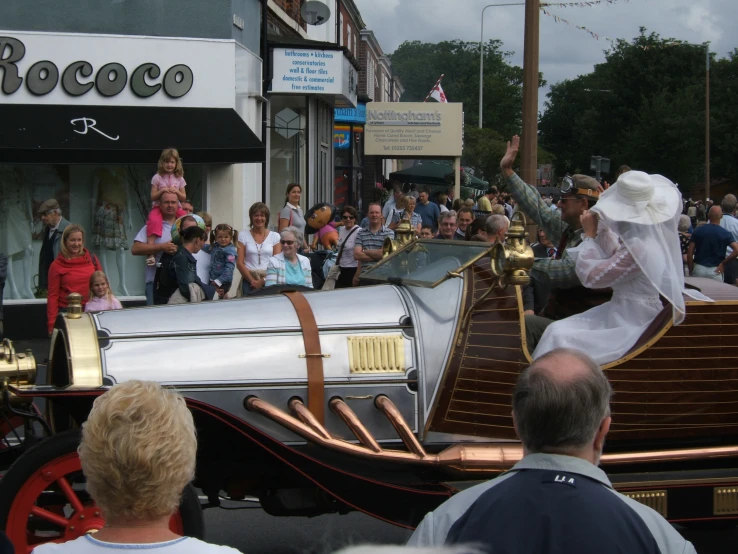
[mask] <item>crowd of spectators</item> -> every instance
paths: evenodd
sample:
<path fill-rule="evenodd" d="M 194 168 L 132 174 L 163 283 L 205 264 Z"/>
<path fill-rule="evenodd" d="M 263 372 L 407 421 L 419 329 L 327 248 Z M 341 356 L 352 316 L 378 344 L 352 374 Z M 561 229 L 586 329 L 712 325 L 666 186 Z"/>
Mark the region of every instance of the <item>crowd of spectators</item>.
<path fill-rule="evenodd" d="M 252 294 L 261 289 L 282 285 L 310 288 L 322 286 L 324 276 L 316 267 L 305 237 L 306 217 L 300 206 L 302 186 L 292 183 L 286 187 L 284 207 L 273 221 L 267 204 L 258 201 L 249 208 L 249 228 L 240 232 L 227 223 L 213 224 L 211 216 L 204 212 L 193 214 L 191 201 L 181 201 L 176 192 L 165 189 L 157 192 L 157 211 L 161 216 L 162 236 L 152 236 L 146 226 L 135 236 L 131 254 L 154 260 L 154 264 L 145 266 L 145 291 L 147 304 L 207 301 Z M 442 240 L 504 242 L 515 205 L 514 197 L 492 186 L 475 199 L 454 198 L 454 187 L 436 194 L 429 188 L 404 192 L 401 185 L 395 183 L 388 201 L 369 205 L 363 220 L 357 225 L 359 212 L 350 205 L 337 212 L 340 218 L 337 244 L 332 261 L 340 270 L 335 281 L 336 289 L 362 285 L 361 274 L 382 259 L 385 238 L 393 238 L 400 221 L 407 220 L 416 236 Z M 47 290 L 47 326 L 50 334 L 58 314 L 66 312 L 69 293 L 79 293 L 86 310 L 120 309 L 121 303 L 114 297 L 96 255 L 86 249 L 84 228 L 65 220 L 56 200 L 50 199 L 41 206 L 39 214 L 45 225 L 39 265 L 39 285 Z M 685 200 L 679 230 L 685 274 L 710 278 L 738 286 L 738 226 L 736 197 L 729 193 L 719 203 Z M 526 314 L 538 314 L 548 299 L 550 286 L 535 282 L 524 294 Z M 543 228 L 538 228 L 538 242 L 533 244 L 535 258 L 556 259 L 561 245 L 552 244 Z M 541 204 L 553 217 L 566 216 L 562 211 L 571 207 L 549 194 L 543 194 Z"/>

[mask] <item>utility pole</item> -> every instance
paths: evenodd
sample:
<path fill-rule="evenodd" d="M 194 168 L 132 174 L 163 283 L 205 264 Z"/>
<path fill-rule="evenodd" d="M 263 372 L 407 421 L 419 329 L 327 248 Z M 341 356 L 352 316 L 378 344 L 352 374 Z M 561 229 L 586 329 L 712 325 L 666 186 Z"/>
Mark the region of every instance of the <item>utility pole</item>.
<path fill-rule="evenodd" d="M 710 186 L 711 182 L 710 167 L 710 53 L 709 42 L 705 42 L 706 58 L 706 110 L 705 133 L 705 188 L 705 200 L 710 199 Z"/>
<path fill-rule="evenodd" d="M 527 183 L 535 185 L 537 181 L 537 148 L 538 114 L 539 62 L 539 32 L 540 0 L 526 0 L 525 15 L 523 96 L 522 127 L 521 178 Z"/>

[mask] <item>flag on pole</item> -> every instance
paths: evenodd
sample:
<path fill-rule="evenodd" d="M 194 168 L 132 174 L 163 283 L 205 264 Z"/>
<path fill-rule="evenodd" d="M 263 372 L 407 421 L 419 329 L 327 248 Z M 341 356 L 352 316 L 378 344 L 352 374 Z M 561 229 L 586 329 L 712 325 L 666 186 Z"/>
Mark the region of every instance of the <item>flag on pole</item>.
<path fill-rule="evenodd" d="M 446 96 L 442 88 L 441 83 L 444 75 L 443 73 L 425 99 L 424 102 L 427 102 L 430 97 L 441 103 L 447 103 L 448 101 Z"/>

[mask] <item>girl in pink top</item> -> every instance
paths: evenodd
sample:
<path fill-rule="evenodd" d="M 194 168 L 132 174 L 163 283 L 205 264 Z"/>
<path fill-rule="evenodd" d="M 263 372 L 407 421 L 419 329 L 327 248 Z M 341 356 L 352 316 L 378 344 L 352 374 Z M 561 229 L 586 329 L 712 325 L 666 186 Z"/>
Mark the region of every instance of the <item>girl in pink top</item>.
<path fill-rule="evenodd" d="M 107 276 L 103 271 L 96 271 L 91 275 L 89 284 L 90 290 L 90 297 L 84 309 L 85 312 L 96 312 L 110 310 L 122 309 L 121 303 L 112 293 Z"/>
<path fill-rule="evenodd" d="M 147 220 L 147 244 L 155 244 L 156 239 L 162 235 L 163 217 L 160 207 L 160 199 L 163 193 L 168 192 L 175 194 L 180 202 L 176 217 L 181 217 L 188 214 L 182 208 L 181 203 L 186 200 L 185 184 L 183 166 L 178 151 L 173 148 L 163 150 L 158 163 L 158 171 L 153 177 L 151 183 L 151 199 L 153 204 Z M 148 255 L 146 262 L 148 266 L 156 264 L 154 255 Z"/>

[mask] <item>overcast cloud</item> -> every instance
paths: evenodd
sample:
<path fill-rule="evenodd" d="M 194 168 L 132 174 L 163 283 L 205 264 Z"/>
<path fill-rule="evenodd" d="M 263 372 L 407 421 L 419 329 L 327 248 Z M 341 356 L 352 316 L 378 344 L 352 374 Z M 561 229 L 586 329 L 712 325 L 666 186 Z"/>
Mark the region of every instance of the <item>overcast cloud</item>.
<path fill-rule="evenodd" d="M 738 20 L 738 0 L 620 0 L 615 4 L 603 4 L 591 7 L 569 8 L 551 7 L 546 9 L 576 25 L 585 26 L 602 37 L 597 41 L 588 34 L 540 13 L 540 69 L 549 84 L 591 72 L 595 64 L 604 62 L 604 51 L 610 43 L 603 37 L 631 39 L 638 36 L 640 26 L 666 37 L 697 43 L 711 40 L 711 48 L 720 58 L 738 47 L 738 39 L 733 31 Z M 480 15 L 485 5 L 524 0 L 356 0 L 368 29 L 373 30 L 385 52 L 392 53 L 404 40 L 418 40 L 428 42 L 457 39 L 478 42 L 480 37 Z M 501 39 L 504 50 L 515 51 L 510 62 L 523 66 L 524 6 L 491 7 L 485 12 L 484 39 Z M 539 90 L 541 109 L 548 88 Z"/>

